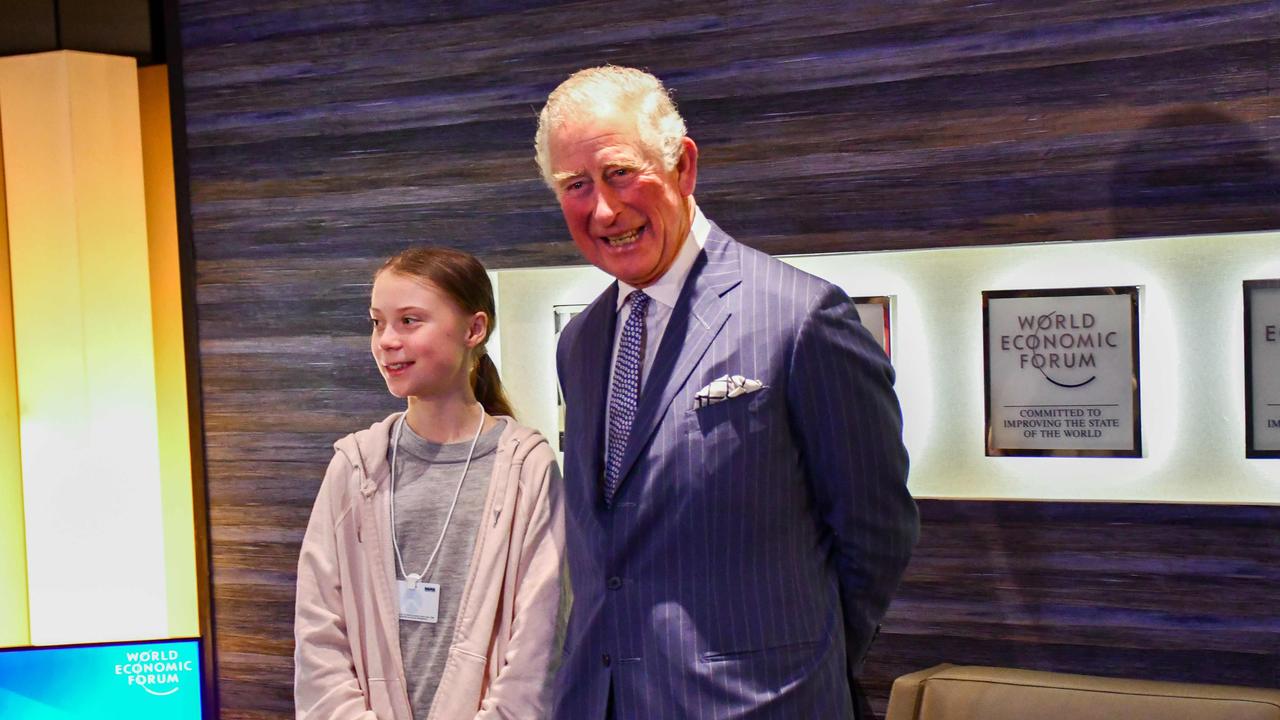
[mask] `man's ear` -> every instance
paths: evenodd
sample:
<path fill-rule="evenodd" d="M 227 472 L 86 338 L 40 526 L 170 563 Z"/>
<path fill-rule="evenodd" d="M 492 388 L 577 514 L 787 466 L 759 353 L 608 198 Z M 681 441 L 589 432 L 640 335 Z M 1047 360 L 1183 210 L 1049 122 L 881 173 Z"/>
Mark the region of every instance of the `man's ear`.
<path fill-rule="evenodd" d="M 686 136 L 681 139 L 682 150 L 681 155 L 675 166 L 678 178 L 678 185 L 682 196 L 687 197 L 692 195 L 696 186 L 697 172 L 698 149 L 694 141 Z"/>
<path fill-rule="evenodd" d="M 468 333 L 465 342 L 469 348 L 474 348 L 483 343 L 487 339 L 489 328 L 489 323 L 487 314 L 481 311 L 478 311 L 472 315 L 468 329 Z"/>

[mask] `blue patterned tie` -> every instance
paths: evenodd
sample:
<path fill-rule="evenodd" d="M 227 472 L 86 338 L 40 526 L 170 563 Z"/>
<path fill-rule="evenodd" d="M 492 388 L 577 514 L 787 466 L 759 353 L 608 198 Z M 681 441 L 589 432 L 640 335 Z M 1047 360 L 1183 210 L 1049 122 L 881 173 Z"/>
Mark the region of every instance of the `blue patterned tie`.
<path fill-rule="evenodd" d="M 608 442 L 604 492 L 606 505 L 611 505 L 620 480 L 621 464 L 637 409 L 641 380 L 641 368 L 644 355 L 645 317 L 650 298 L 640 290 L 635 290 L 628 297 L 631 307 L 631 311 L 624 325 L 617 355 L 613 378 L 612 395 L 608 412 Z"/>

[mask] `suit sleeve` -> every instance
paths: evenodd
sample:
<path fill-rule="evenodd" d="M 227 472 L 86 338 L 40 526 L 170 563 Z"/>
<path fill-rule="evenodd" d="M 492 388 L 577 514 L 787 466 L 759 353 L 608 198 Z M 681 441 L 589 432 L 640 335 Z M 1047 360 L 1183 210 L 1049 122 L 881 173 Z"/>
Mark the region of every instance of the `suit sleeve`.
<path fill-rule="evenodd" d="M 543 443 L 539 462 L 527 461 L 524 471 L 537 475 L 529 486 L 535 488 L 530 517 L 521 547 L 510 637 L 504 656 L 491 662 L 501 662 L 503 667 L 488 689 L 475 720 L 514 720 L 518 718 L 542 718 L 549 712 L 551 690 L 555 667 L 561 656 L 562 633 L 560 620 L 568 608 L 563 607 L 566 597 L 562 590 L 562 573 L 564 546 L 564 523 L 560 473 L 549 446 Z"/>
<path fill-rule="evenodd" d="M 569 363 L 569 358 L 575 343 L 577 328 L 572 321 L 563 329 L 558 339 L 556 350 L 556 363 L 555 367 L 559 392 L 568 408 L 568 400 L 565 373 Z"/>
<path fill-rule="evenodd" d="M 908 457 L 902 441 L 902 415 L 893 387 L 894 371 L 879 346 L 858 320 L 855 306 L 839 288 L 828 285 L 812 306 L 797 334 L 787 394 L 790 418 L 820 515 L 831 533 L 845 624 L 849 670 L 856 675 L 908 562 L 919 532 L 917 509 L 907 489 Z"/>
<path fill-rule="evenodd" d="M 366 709 L 366 701 L 356 673 L 342 605 L 336 535 L 338 505 L 333 495 L 351 469 L 344 456 L 336 454 L 330 465 L 314 506 L 302 544 L 298 565 L 295 619 L 295 698 L 297 720 L 377 720 L 374 713 Z"/>

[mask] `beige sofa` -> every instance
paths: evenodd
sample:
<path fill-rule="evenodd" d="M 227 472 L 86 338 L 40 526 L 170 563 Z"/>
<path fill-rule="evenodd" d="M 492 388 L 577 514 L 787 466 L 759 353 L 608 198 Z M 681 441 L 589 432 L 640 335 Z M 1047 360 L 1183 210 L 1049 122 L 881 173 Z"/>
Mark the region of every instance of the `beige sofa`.
<path fill-rule="evenodd" d="M 1280 720 L 1280 690 L 1228 686 L 1132 680 L 1002 668 L 945 664 L 897 678 L 893 686 L 885 720 Z"/>

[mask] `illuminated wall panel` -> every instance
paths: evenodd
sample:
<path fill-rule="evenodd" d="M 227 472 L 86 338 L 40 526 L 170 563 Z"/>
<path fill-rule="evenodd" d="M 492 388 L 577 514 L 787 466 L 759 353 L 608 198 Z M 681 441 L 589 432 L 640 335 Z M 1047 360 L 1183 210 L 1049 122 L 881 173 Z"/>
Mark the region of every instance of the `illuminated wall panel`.
<path fill-rule="evenodd" d="M 0 152 L 0 647 L 20 645 L 29 643 L 27 598 L 25 525 L 23 515 L 22 481 L 19 439 L 19 421 L 13 331 L 13 320 L 8 261 L 8 243 L 2 149 Z"/>
<path fill-rule="evenodd" d="M 152 66 L 138 70 L 150 269 L 152 321 L 154 337 L 159 447 L 169 634 L 174 637 L 189 637 L 199 635 L 198 597 L 194 538 L 191 463 L 181 289 L 171 127 L 169 117 L 168 75 L 166 66 Z"/>
<path fill-rule="evenodd" d="M 896 295 L 893 349 L 897 391 L 905 418 L 904 439 L 911 457 L 910 489 L 918 497 L 969 499 L 1280 504 L 1280 461 L 1246 459 L 1244 451 L 1242 279 L 1280 277 L 1280 231 L 1085 243 L 960 248 L 787 257 L 784 261 L 838 284 L 853 295 Z M 982 290 L 1093 286 L 1140 285 L 1141 306 L 1143 458 L 998 458 L 984 455 Z M 501 298 L 498 327 L 505 348 L 519 348 L 518 362 L 504 364 L 504 381 L 525 421 L 556 438 L 553 305 L 590 302 L 611 280 L 594 267 L 497 270 Z"/>
<path fill-rule="evenodd" d="M 133 59 L 69 52 L 0 58 L 0 105 L 8 218 L 26 534 L 31 643 L 38 644 L 161 637 L 169 634 L 154 354 L 137 76 Z"/>

